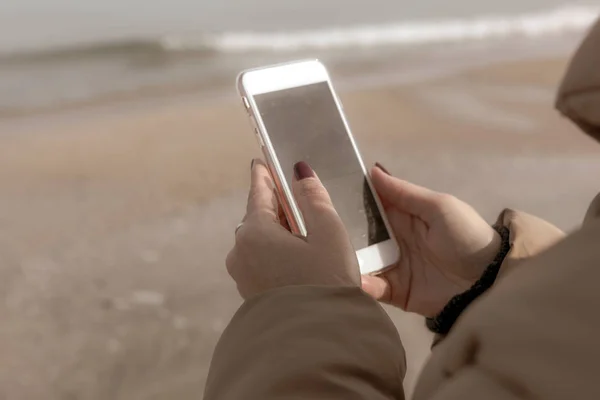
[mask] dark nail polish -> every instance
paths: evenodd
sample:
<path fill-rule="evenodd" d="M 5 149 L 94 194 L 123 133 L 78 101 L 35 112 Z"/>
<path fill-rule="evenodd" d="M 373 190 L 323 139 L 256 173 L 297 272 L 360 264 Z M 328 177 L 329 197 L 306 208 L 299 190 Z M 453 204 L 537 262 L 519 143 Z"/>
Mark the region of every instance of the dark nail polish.
<path fill-rule="evenodd" d="M 294 166 L 294 173 L 297 180 L 302 180 L 306 178 L 314 177 L 315 176 L 314 172 L 310 166 L 305 162 L 303 161 L 299 161 L 301 162 L 297 162 Z"/>
<path fill-rule="evenodd" d="M 390 172 L 383 166 L 378 162 L 377 163 L 376 161 L 375 166 L 382 170 L 386 174 L 391 176 Z"/>
<path fill-rule="evenodd" d="M 255 159 L 252 159 L 251 162 L 251 171 L 253 168 L 255 163 Z"/>

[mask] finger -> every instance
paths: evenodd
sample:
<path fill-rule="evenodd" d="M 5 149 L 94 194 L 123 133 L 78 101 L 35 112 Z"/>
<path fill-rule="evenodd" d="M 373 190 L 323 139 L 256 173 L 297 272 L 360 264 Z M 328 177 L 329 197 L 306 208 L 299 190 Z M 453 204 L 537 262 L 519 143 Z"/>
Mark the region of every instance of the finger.
<path fill-rule="evenodd" d="M 344 230 L 343 225 L 331 201 L 330 197 L 325 188 L 312 169 L 306 162 L 299 162 L 294 165 L 294 176 L 293 189 L 295 197 L 303 217 L 309 237 L 314 237 L 319 239 L 328 239 Z"/>
<path fill-rule="evenodd" d="M 432 210 L 436 203 L 436 197 L 437 193 L 428 189 L 394 177 L 386 173 L 381 169 L 376 167 L 372 169 L 371 177 L 372 183 L 381 199 L 388 207 L 393 206 L 399 210 L 416 216 L 423 217 Z"/>
<path fill-rule="evenodd" d="M 391 301 L 391 286 L 388 279 L 384 275 L 376 276 L 363 275 L 361 278 L 361 282 L 362 290 L 377 300 L 388 303 Z"/>
<path fill-rule="evenodd" d="M 391 207 L 392 207 L 392 204 L 384 198 L 380 196 L 379 197 L 380 201 L 384 209 L 386 210 Z M 376 162 L 374 167 L 371 169 L 378 169 L 387 174 L 391 176 L 391 173 L 382 165 L 378 162 Z"/>
<path fill-rule="evenodd" d="M 249 216 L 268 217 L 276 221 L 278 214 L 278 201 L 273 186 L 272 179 L 267 167 L 261 159 L 254 159 L 251 168 L 251 181 L 246 211 L 247 217 L 244 217 L 244 221 Z"/>

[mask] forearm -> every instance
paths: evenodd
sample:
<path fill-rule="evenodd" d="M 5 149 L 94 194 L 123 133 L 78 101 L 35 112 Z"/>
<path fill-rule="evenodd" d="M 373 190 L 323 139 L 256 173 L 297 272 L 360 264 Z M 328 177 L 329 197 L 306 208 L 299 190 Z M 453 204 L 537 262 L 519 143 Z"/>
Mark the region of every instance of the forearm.
<path fill-rule="evenodd" d="M 246 302 L 237 313 L 224 333 L 214 353 L 204 398 L 208 400 L 219 399 L 308 399 L 403 399 L 402 381 L 405 371 L 404 352 L 396 329 L 381 306 L 359 289 L 298 286 L 273 290 Z"/>

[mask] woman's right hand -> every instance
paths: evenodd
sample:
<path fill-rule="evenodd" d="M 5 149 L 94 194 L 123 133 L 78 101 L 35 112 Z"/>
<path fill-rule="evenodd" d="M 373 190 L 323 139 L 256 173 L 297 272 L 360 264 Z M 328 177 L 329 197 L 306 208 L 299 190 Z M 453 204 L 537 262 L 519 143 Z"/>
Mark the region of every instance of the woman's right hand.
<path fill-rule="evenodd" d="M 400 260 L 392 268 L 377 276 L 362 276 L 362 289 L 379 300 L 428 317 L 435 316 L 448 302 L 452 297 L 469 289 L 481 276 L 486 268 L 494 259 L 500 248 L 501 239 L 498 233 L 470 206 L 452 196 L 427 189 L 393 177 L 378 166 L 372 169 L 372 182 L 381 199 L 401 250 Z"/>
<path fill-rule="evenodd" d="M 342 221 L 337 213 L 325 188 L 310 166 L 304 162 L 297 163 L 294 167 L 294 178 L 292 186 L 297 203 L 303 215 L 308 234 L 305 238 L 293 234 L 282 224 L 278 213 L 279 203 L 267 166 L 261 161 L 253 161 L 251 169 L 251 183 L 248 199 L 246 216 L 236 230 L 234 247 L 227 256 L 226 264 L 228 271 L 237 284 L 238 290 L 243 298 L 247 299 L 273 289 L 291 286 L 325 286 L 358 288 L 360 284 L 360 273 L 355 253 Z"/>

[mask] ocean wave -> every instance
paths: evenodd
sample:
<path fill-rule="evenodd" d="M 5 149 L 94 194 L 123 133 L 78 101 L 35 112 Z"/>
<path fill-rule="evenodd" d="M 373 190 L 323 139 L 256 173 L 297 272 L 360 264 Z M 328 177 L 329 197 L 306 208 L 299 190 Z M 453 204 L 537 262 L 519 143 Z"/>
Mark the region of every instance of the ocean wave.
<path fill-rule="evenodd" d="M 348 47 L 370 47 L 384 45 L 409 45 L 468 41 L 510 37 L 514 36 L 537 37 L 543 35 L 574 31 L 580 31 L 589 27 L 599 15 L 600 7 L 590 6 L 567 6 L 547 11 L 508 16 L 487 16 L 463 19 L 432 20 L 369 26 L 358 26 L 334 29 L 323 29 L 288 32 L 230 32 L 208 36 L 195 37 L 174 35 L 166 36 L 159 41 L 166 51 L 187 51 L 212 49 L 217 52 L 233 53 L 257 51 L 267 51 L 276 52 L 280 51 L 317 50 Z"/>
<path fill-rule="evenodd" d="M 235 54 L 253 52 L 280 52 L 322 50 L 358 47 L 372 47 L 388 45 L 413 45 L 443 43 L 504 38 L 515 36 L 533 37 L 572 31 L 580 31 L 589 27 L 600 13 L 600 7 L 590 6 L 567 6 L 542 12 L 506 16 L 486 16 L 464 19 L 429 20 L 367 26 L 353 26 L 334 29 L 322 29 L 281 32 L 226 32 L 210 35 L 168 35 L 157 39 L 149 38 L 90 43 L 61 48 L 52 48 L 24 53 L 0 54 L 0 64 L 40 62 L 61 62 L 91 58 L 122 57 L 137 57 L 144 60 L 158 61 L 175 57 L 211 57 L 223 54 Z"/>

